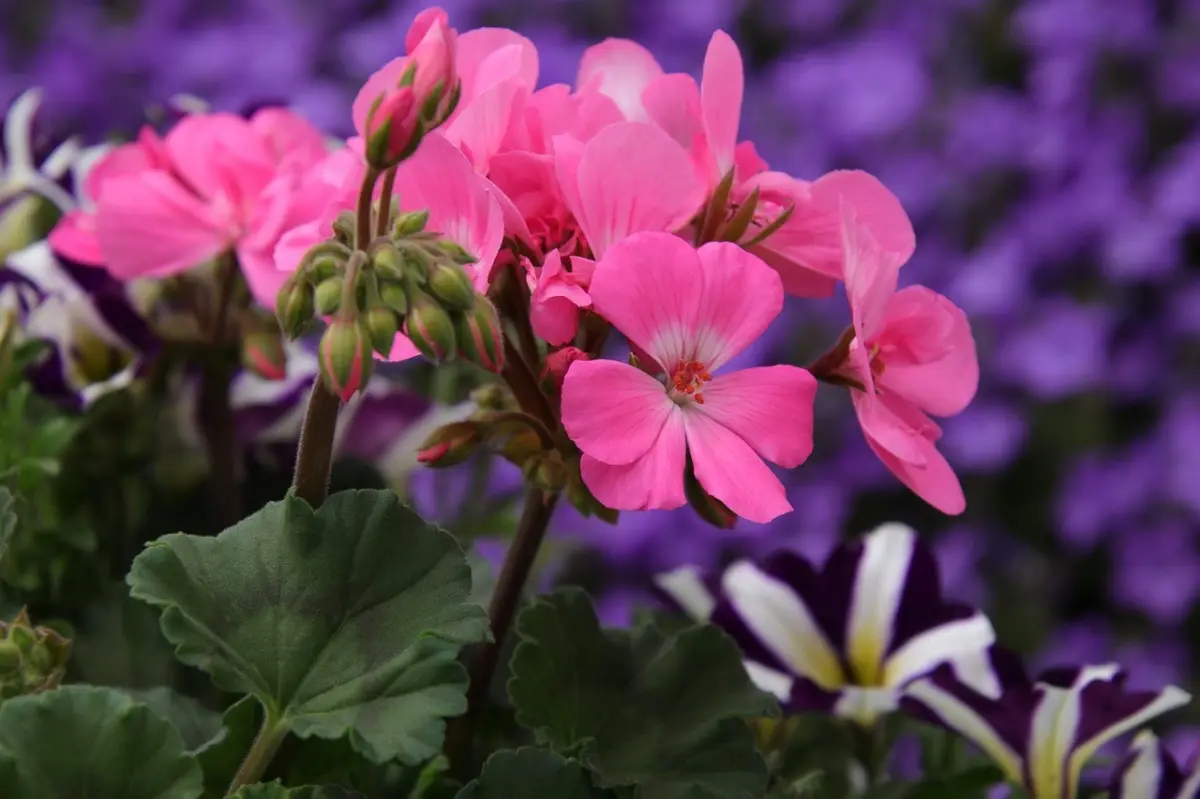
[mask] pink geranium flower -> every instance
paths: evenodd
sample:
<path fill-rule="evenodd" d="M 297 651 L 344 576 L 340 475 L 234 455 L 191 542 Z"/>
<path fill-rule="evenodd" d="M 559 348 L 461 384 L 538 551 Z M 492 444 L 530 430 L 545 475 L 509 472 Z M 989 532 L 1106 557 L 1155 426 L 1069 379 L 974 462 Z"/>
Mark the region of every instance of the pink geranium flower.
<path fill-rule="evenodd" d="M 325 198 L 305 187 L 305 173 L 327 153 L 322 135 L 307 122 L 285 109 L 267 108 L 247 120 L 227 113 L 199 114 L 185 117 L 162 139 L 146 128 L 136 142 L 115 148 L 93 167 L 82 190 L 89 204 L 65 217 L 51 236 L 51 245 L 66 258 L 105 268 L 117 278 L 164 277 L 185 271 L 233 250 L 256 297 L 266 305 L 272 302 L 280 284 L 272 267 L 272 252 L 282 232 L 315 213 Z"/>
<path fill-rule="evenodd" d="M 587 290 L 595 263 L 579 257 L 572 258 L 572 271 L 565 270 L 562 257 L 558 250 L 552 250 L 547 256 L 541 268 L 537 270 L 527 264 L 531 292 L 530 321 L 535 334 L 552 346 L 561 346 L 573 340 L 578 330 L 580 310 L 592 307 L 592 302 Z"/>
<path fill-rule="evenodd" d="M 781 310 L 784 294 L 778 276 L 758 259 L 731 243 L 710 243 L 696 250 L 675 235 L 647 232 L 631 236 L 611 247 L 597 267 L 589 289 L 594 309 L 665 369 L 661 380 L 631 365 L 615 361 L 574 361 L 567 372 L 562 389 L 563 426 L 583 454 L 581 469 L 585 483 L 599 501 L 614 509 L 669 509 L 685 505 L 684 476 L 689 458 L 699 485 L 739 516 L 763 523 L 791 510 L 782 485 L 763 460 L 791 468 L 804 462 L 811 452 L 815 380 L 806 370 L 781 364 L 718 375 L 719 368 L 759 337 Z"/>
<path fill-rule="evenodd" d="M 951 416 L 965 409 L 977 390 L 979 374 L 975 345 L 966 315 L 946 298 L 919 285 L 896 291 L 900 257 L 882 247 L 848 202 L 842 207 L 842 228 L 846 258 L 846 286 L 852 313 L 854 336 L 840 374 L 862 387 L 850 390 L 854 406 L 868 444 L 881 460 L 905 485 L 936 508 L 951 515 L 965 510 L 965 499 L 957 477 L 935 445 L 942 432 L 926 415 Z"/>

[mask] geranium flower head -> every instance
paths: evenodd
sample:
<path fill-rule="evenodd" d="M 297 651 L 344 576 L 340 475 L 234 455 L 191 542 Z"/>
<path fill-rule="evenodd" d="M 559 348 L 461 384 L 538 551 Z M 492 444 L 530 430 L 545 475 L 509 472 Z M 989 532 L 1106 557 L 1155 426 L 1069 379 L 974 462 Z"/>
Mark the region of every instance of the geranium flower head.
<path fill-rule="evenodd" d="M 799 554 L 784 550 L 759 561 L 740 560 L 707 584 L 680 572 L 660 576 L 657 584 L 683 611 L 700 620 L 709 620 L 729 632 L 743 649 L 749 672 L 759 686 L 776 694 L 789 712 L 821 710 L 867 725 L 899 706 L 905 685 L 948 662 L 966 681 L 993 695 L 1000 690 L 984 656 L 996 636 L 987 618 L 971 607 L 943 600 L 937 560 L 909 527 L 887 523 L 861 540 L 841 545 L 819 570 Z"/>
<path fill-rule="evenodd" d="M 1127 675 L 1115 664 L 1046 670 L 1033 682 L 1009 654 L 993 650 L 992 659 L 997 674 L 1001 675 L 1002 693 L 996 697 L 983 696 L 960 680 L 950 669 L 942 668 L 907 687 L 904 709 L 953 731 L 975 744 L 1002 769 L 1008 780 L 1026 787 L 1031 799 L 1075 799 L 1082 771 L 1088 760 L 1105 744 L 1190 701 L 1190 695 L 1172 685 L 1159 691 L 1130 691 L 1125 686 Z M 1141 799 L 1149 794 L 1135 794 Z"/>
<path fill-rule="evenodd" d="M 675 508 L 685 504 L 684 470 L 689 455 L 700 485 L 740 517 L 763 523 L 791 509 L 782 485 L 763 460 L 791 468 L 805 461 L 812 450 L 812 406 L 816 384 L 810 373 L 793 366 L 771 366 L 720 374 L 721 367 L 760 336 L 782 308 L 783 292 L 776 273 L 735 245 L 715 242 L 696 250 L 675 235 L 648 232 L 635 234 L 614 245 L 597 265 L 589 290 L 594 310 L 654 360 L 662 373 L 661 379 L 625 363 L 602 360 L 573 362 L 561 390 L 563 427 L 582 452 L 582 478 L 600 503 L 615 509 Z"/>
<path fill-rule="evenodd" d="M 944 297 L 921 286 L 896 290 L 900 260 L 899 254 L 883 249 L 849 203 L 842 204 L 846 288 L 852 315 L 853 335 L 842 371 L 857 387 L 850 390 L 854 407 L 868 444 L 885 465 L 908 487 L 939 510 L 949 514 L 962 513 L 966 503 L 957 477 L 935 445 L 942 432 L 926 415 L 951 416 L 963 410 L 973 397 L 978 385 L 979 371 L 974 341 L 965 314 Z"/>

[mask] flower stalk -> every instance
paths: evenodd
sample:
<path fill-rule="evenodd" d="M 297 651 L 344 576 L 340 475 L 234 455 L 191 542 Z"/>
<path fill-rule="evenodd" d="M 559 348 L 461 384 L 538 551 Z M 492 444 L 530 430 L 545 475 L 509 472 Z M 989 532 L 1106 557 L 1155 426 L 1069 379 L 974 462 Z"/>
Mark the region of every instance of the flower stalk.
<path fill-rule="evenodd" d="M 208 339 L 211 351 L 202 368 L 198 405 L 199 423 L 211 469 L 214 520 L 219 530 L 234 525 L 242 516 L 242 505 L 240 473 L 242 468 L 235 419 L 230 399 L 230 391 L 236 368 L 229 327 L 239 268 L 235 255 L 225 254 L 218 263 L 216 297 L 209 322 Z"/>

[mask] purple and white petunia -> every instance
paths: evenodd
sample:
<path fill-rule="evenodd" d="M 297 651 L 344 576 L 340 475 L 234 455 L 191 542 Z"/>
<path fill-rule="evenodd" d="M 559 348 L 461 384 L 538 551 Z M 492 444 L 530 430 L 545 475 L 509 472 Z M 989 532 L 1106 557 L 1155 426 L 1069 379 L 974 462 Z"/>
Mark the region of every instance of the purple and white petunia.
<path fill-rule="evenodd" d="M 1003 691 L 999 698 L 984 696 L 961 682 L 950 669 L 940 668 L 928 677 L 914 682 L 906 689 L 903 708 L 912 714 L 945 727 L 971 741 L 1000 767 L 1009 781 L 1024 786 L 1032 799 L 1075 799 L 1082 770 L 1089 759 L 1107 743 L 1190 701 L 1190 695 L 1173 685 L 1159 691 L 1130 691 L 1125 688 L 1126 674 L 1115 664 L 1047 670 L 1032 682 L 1014 656 L 995 649 L 991 654 L 994 673 L 1000 678 Z M 1154 794 L 1133 793 L 1139 799 L 1152 799 Z"/>
<path fill-rule="evenodd" d="M 826 711 L 866 726 L 897 708 L 905 685 L 946 663 L 964 681 L 986 694 L 999 695 L 1000 686 L 985 655 L 996 638 L 989 620 L 974 608 L 943 600 L 938 565 L 933 555 L 910 528 L 890 522 L 860 540 L 839 545 L 819 571 L 796 552 L 780 551 L 757 562 L 745 560 L 734 563 L 717 579 L 707 579 L 684 568 L 658 577 L 657 586 L 694 619 L 708 620 L 727 631 L 742 647 L 748 672 L 758 686 L 776 695 L 788 712 Z"/>
<path fill-rule="evenodd" d="M 3 150 L 0 154 L 0 211 L 4 211 L 11 202 L 28 194 L 40 195 L 64 212 L 74 207 L 74 199 L 58 183 L 67 173 L 79 155 L 79 145 L 73 140 L 64 141 L 39 163 L 35 153 L 33 129 L 35 117 L 42 100 L 41 90 L 32 87 L 20 95 L 11 105 L 4 117 Z"/>
<path fill-rule="evenodd" d="M 1185 772 L 1153 733 L 1144 730 L 1135 739 L 1127 755 L 1114 772 L 1109 788 L 1108 799 L 1197 799 L 1200 795 L 1200 763 L 1192 764 L 1189 774 Z"/>

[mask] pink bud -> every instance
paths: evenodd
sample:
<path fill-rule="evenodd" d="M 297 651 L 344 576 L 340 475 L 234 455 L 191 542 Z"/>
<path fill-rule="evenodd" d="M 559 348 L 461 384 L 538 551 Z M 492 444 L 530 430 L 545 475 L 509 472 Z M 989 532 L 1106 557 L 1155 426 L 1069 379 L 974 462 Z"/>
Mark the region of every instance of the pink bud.
<path fill-rule="evenodd" d="M 434 7 L 421 12 L 414 20 L 406 36 L 405 46 L 410 66 L 416 66 L 412 85 L 428 131 L 439 125 L 449 116 L 452 96 L 459 80 L 456 70 L 457 35 L 454 29 L 449 26 L 447 14 L 443 9 Z"/>
<path fill-rule="evenodd" d="M 386 91 L 378 96 L 368 111 L 361 131 L 365 140 L 365 153 L 367 162 L 380 169 L 385 169 L 396 164 L 413 151 L 419 139 L 419 108 L 413 87 L 405 86 Z"/>
<path fill-rule="evenodd" d="M 321 377 L 327 387 L 346 402 L 357 392 L 364 389 L 372 373 L 374 364 L 369 332 L 356 320 L 335 319 L 323 334 L 319 346 L 319 357 Z"/>
<path fill-rule="evenodd" d="M 286 357 L 281 338 L 277 331 L 273 333 L 259 332 L 248 334 L 242 342 L 242 360 L 245 367 L 264 379 L 272 381 L 283 380 L 286 375 Z"/>
<path fill-rule="evenodd" d="M 476 295 L 473 309 L 456 316 L 456 337 L 459 353 L 464 359 L 474 363 L 489 371 L 499 374 L 504 367 L 504 347 L 501 323 L 496 309 L 484 295 Z"/>
<path fill-rule="evenodd" d="M 571 346 L 567 346 L 550 353 L 547 357 L 545 366 L 541 378 L 550 380 L 557 391 L 561 391 L 562 385 L 566 374 L 571 364 L 578 360 L 590 360 L 591 356 L 578 348 Z"/>

